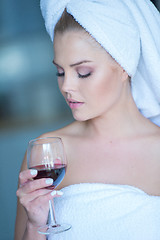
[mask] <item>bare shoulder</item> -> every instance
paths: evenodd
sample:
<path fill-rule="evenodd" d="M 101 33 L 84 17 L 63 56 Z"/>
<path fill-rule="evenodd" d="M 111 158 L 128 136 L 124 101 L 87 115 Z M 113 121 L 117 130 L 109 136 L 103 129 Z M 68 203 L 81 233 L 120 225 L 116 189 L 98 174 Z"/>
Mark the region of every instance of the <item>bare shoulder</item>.
<path fill-rule="evenodd" d="M 79 127 L 77 126 L 81 125 L 77 122 L 74 122 L 60 129 L 54 130 L 56 131 L 47 132 L 39 136 L 37 136 L 37 138 L 48 137 L 58 137 L 62 138 L 62 140 L 65 146 L 65 150 L 66 150 L 68 145 L 67 142 L 68 144 L 68 139 L 72 139 L 74 135 L 78 134 L 78 131 Z M 21 166 L 21 171 L 26 170 L 27 168 L 27 155 L 26 152 Z"/>
<path fill-rule="evenodd" d="M 68 138 L 70 138 L 78 136 L 80 132 L 81 126 L 82 124 L 79 122 L 75 121 L 70 124 L 65 126 L 65 127 L 58 129 L 54 131 L 48 132 L 41 135 L 40 137 L 58 137 L 62 138 L 63 142 L 64 141 Z"/>
<path fill-rule="evenodd" d="M 60 137 L 62 139 L 64 146 L 68 161 L 68 164 L 74 150 L 73 149 L 74 142 L 78 140 L 83 138 L 84 129 L 84 125 L 83 122 L 74 121 L 74 122 L 60 129 L 55 130 L 57 131 L 48 132 L 40 136 L 41 137 Z"/>
<path fill-rule="evenodd" d="M 62 189 L 62 188 L 71 184 L 72 184 L 72 177 L 71 177 L 73 174 L 72 166 L 74 165 L 73 162 L 75 158 L 72 156 L 74 155 L 73 152 L 76 151 L 75 147 L 72 146 L 75 146 L 75 142 L 80 139 L 80 136 L 82 136 L 84 131 L 83 130 L 83 123 L 75 121 L 75 122 L 72 123 L 64 127 L 65 128 L 58 129 L 55 131 L 46 133 L 40 136 L 41 137 L 60 137 L 62 140 L 64 145 L 67 161 L 68 162 L 67 171 L 63 180 L 57 188 L 58 189 Z"/>

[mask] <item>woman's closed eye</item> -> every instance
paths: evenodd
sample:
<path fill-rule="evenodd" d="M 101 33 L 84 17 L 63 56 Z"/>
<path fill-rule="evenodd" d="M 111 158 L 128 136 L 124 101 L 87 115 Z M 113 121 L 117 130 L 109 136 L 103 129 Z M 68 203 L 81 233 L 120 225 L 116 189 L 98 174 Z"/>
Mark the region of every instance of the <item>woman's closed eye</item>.
<path fill-rule="evenodd" d="M 64 72 L 60 72 L 62 73 L 58 72 L 57 71 L 56 76 L 61 77 L 65 76 L 64 75 Z"/>
<path fill-rule="evenodd" d="M 86 78 L 90 76 L 91 74 L 91 72 L 90 72 L 86 74 L 81 75 L 83 74 L 78 73 L 78 77 L 81 78 Z"/>
<path fill-rule="evenodd" d="M 90 76 L 92 74 L 90 72 L 86 74 L 82 74 L 78 73 L 78 77 L 81 78 L 86 78 Z M 60 77 L 64 77 L 65 73 L 64 75 L 64 72 L 60 72 L 62 73 L 58 72 L 57 71 L 56 76 Z"/>
<path fill-rule="evenodd" d="M 55 67 L 57 67 L 57 71 L 56 76 L 61 77 L 63 77 L 65 72 L 64 73 L 64 69 L 58 66 Z"/>
<path fill-rule="evenodd" d="M 91 67 L 85 66 L 78 66 L 76 69 L 76 71 L 78 75 L 79 78 L 86 78 L 90 76 L 92 74 L 93 70 Z"/>

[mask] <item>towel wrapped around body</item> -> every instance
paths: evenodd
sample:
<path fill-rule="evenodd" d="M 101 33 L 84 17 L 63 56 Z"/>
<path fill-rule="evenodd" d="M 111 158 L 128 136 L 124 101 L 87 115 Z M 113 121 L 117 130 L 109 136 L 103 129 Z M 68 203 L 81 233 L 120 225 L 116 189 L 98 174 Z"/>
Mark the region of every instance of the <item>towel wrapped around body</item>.
<path fill-rule="evenodd" d="M 63 196 L 54 200 L 57 222 L 62 223 L 68 223 L 72 225 L 72 227 L 69 231 L 54 235 L 49 237 L 49 240 L 102 240 L 160 240 L 160 196 L 150 196 L 138 188 L 127 185 L 120 185 L 96 183 L 82 183 L 80 184 L 71 185 L 62 189 L 63 192 Z"/>

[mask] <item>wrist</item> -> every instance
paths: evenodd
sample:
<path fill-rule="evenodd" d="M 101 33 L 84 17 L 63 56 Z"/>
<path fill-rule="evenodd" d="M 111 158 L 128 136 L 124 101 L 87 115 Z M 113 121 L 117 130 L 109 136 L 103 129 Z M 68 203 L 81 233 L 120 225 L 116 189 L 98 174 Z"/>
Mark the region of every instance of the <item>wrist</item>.
<path fill-rule="evenodd" d="M 27 221 L 26 228 L 24 235 L 23 240 L 31 240 L 29 239 L 35 240 L 39 239 L 40 240 L 45 240 L 46 238 L 44 235 L 40 234 L 39 234 L 37 230 L 38 230 L 38 226 L 33 225 L 31 222 Z"/>
<path fill-rule="evenodd" d="M 36 226 L 29 221 L 27 221 L 26 228 L 30 231 L 36 231 L 37 233 L 38 227 L 39 226 Z"/>

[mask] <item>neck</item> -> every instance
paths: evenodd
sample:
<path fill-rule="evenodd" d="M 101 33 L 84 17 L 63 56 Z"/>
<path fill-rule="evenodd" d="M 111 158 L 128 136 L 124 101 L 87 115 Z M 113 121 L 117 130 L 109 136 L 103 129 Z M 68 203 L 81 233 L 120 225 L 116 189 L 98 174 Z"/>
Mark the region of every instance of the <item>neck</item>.
<path fill-rule="evenodd" d="M 146 119 L 141 115 L 136 106 L 132 97 L 132 96 L 126 101 L 118 104 L 106 113 L 100 116 L 93 119 L 89 120 L 86 122 L 88 131 L 87 132 L 90 136 L 94 137 L 103 137 L 111 139 L 124 138 L 124 137 L 135 136 L 141 133 L 143 133 L 144 129 L 144 127 L 146 124 Z"/>

